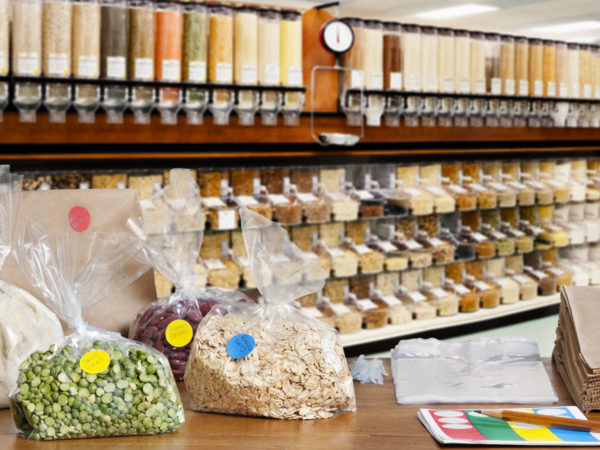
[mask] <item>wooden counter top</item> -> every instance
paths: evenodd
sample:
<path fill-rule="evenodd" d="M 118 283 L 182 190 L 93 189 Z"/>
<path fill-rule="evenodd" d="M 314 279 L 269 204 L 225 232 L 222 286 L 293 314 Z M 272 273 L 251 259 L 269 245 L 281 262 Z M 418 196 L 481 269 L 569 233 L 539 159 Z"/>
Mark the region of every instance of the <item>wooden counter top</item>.
<path fill-rule="evenodd" d="M 418 408 L 425 405 L 400 405 L 396 403 L 391 372 L 383 386 L 355 383 L 358 411 L 326 420 L 310 421 L 286 421 L 200 413 L 186 410 L 186 423 L 175 433 L 152 436 L 37 442 L 18 437 L 9 410 L 0 410 L 0 449 L 41 449 L 48 450 L 90 447 L 108 449 L 144 447 L 154 449 L 196 448 L 243 448 L 248 449 L 293 448 L 329 449 L 336 450 L 350 448 L 364 449 L 369 448 L 419 449 L 440 447 L 423 426 L 416 415 Z M 548 358 L 545 365 L 558 396 L 560 405 L 568 405 L 573 403 L 558 374 Z M 476 408 L 483 405 L 427 405 L 432 407 L 449 408 L 453 407 Z M 182 384 L 182 399 L 187 408 L 190 400 Z M 389 361 L 385 361 L 389 373 Z M 493 405 L 500 408 L 504 405 Z M 596 420 L 600 414 L 595 414 Z"/>

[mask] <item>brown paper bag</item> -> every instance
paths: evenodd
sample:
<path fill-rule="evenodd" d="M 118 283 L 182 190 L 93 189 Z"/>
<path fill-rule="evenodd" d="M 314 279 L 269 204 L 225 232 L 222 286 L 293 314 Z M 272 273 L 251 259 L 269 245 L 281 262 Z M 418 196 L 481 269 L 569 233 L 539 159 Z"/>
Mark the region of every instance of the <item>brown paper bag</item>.
<path fill-rule="evenodd" d="M 23 192 L 15 232 L 14 247 L 21 232 L 26 224 L 39 220 L 46 231 L 50 234 L 126 231 L 126 221 L 129 217 L 142 216 L 136 189 L 91 189 L 89 190 L 58 190 Z M 145 308 L 156 299 L 153 270 L 148 270 L 145 274 L 124 289 L 104 299 L 84 311 L 84 319 L 92 326 L 118 332 L 127 335 L 130 322 L 136 317 L 137 313 Z M 10 256 L 0 272 L 0 278 L 26 290 L 40 299 L 40 295 L 25 278 L 14 257 Z"/>

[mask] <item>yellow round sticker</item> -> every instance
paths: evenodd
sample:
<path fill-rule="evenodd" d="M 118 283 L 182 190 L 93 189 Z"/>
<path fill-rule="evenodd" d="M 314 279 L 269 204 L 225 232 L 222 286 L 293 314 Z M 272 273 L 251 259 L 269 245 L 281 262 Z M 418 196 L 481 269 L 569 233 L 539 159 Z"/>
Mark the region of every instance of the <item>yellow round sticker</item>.
<path fill-rule="evenodd" d="M 188 322 L 184 320 L 178 319 L 170 322 L 166 329 L 165 335 L 168 343 L 174 347 L 184 347 L 192 340 L 193 336 L 193 330 L 191 326 Z"/>
<path fill-rule="evenodd" d="M 80 360 L 80 366 L 83 371 L 89 374 L 97 374 L 103 371 L 109 367 L 110 361 L 110 357 L 108 353 L 102 350 L 92 350 L 83 355 Z"/>

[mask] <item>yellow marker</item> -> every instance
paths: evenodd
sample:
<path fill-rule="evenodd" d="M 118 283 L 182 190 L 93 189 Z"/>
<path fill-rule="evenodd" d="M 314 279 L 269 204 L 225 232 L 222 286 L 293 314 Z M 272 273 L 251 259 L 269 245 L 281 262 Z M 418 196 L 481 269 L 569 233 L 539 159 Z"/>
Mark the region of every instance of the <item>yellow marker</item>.
<path fill-rule="evenodd" d="M 193 336 L 193 330 L 191 326 L 188 322 L 184 320 L 179 319 L 171 322 L 167 327 L 165 333 L 166 339 L 169 344 L 175 347 L 184 347 L 192 340 Z"/>
<path fill-rule="evenodd" d="M 83 371 L 90 374 L 97 374 L 105 370 L 109 367 L 110 361 L 110 357 L 108 353 L 102 350 L 92 350 L 83 355 L 80 361 L 80 366 Z"/>

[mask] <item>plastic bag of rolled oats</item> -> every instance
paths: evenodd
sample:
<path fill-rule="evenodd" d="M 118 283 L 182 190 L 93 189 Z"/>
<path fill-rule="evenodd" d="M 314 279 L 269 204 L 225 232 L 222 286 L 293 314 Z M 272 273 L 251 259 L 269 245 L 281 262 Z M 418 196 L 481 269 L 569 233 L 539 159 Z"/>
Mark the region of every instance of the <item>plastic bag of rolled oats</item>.
<path fill-rule="evenodd" d="M 262 304 L 240 303 L 216 305 L 200 324 L 196 333 L 184 377 L 185 383 L 193 402 L 193 410 L 284 419 L 308 419 L 327 418 L 343 412 L 355 411 L 356 403 L 352 379 L 336 330 L 304 314 L 291 304 L 294 300 L 322 289 L 325 273 L 320 281 L 305 274 L 320 269 L 316 260 L 308 258 L 290 241 L 286 231 L 280 226 L 241 206 L 242 231 L 255 282 L 264 299 Z"/>

